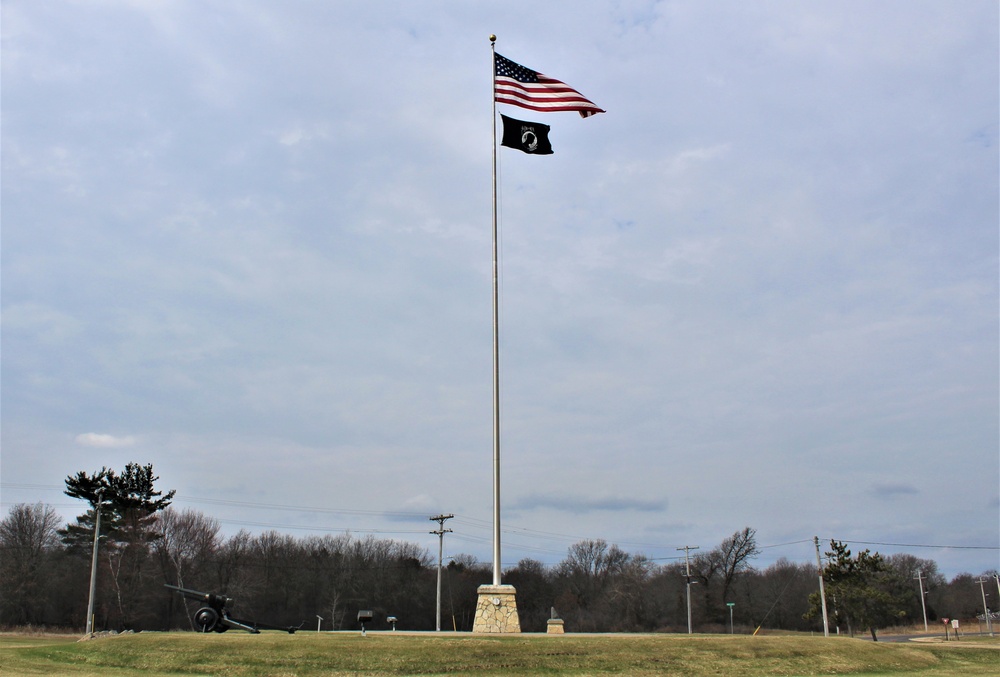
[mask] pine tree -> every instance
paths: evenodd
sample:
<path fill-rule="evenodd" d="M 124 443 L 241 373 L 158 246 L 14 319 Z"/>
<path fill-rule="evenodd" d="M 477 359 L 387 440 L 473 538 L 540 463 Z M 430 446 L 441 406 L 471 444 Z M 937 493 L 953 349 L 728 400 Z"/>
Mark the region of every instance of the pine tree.
<path fill-rule="evenodd" d="M 90 509 L 76 519 L 76 523 L 59 532 L 69 549 L 89 552 L 93 537 L 97 509 L 101 509 L 101 534 L 104 544 L 101 548 L 102 570 L 110 575 L 117 613 L 117 624 L 123 628 L 129 628 L 141 612 L 139 598 L 144 567 L 150 555 L 150 544 L 162 536 L 157 529 L 157 514 L 170 505 L 176 491 L 170 490 L 166 495 L 155 489 L 155 483 L 159 478 L 154 475 L 151 464 L 128 463 L 121 475 L 105 467 L 91 475 L 81 471 L 66 478 L 66 495 L 88 501 Z"/>
<path fill-rule="evenodd" d="M 876 630 L 899 622 L 906 615 L 901 609 L 900 601 L 892 592 L 899 589 L 898 575 L 879 553 L 871 553 L 866 548 L 854 558 L 844 542 L 831 541 L 831 550 L 825 553 L 829 561 L 823 572 L 827 598 L 832 604 L 832 609 L 835 619 L 844 621 L 853 637 L 855 627 L 868 628 L 873 640 L 877 641 Z M 805 616 L 810 619 L 819 613 L 820 600 L 817 592 L 809 597 L 811 608 Z"/>

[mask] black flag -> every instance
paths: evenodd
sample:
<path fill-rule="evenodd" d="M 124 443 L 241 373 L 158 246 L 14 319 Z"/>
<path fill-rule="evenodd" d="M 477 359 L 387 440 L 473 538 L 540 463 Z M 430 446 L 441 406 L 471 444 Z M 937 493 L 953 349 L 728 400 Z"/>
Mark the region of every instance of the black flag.
<path fill-rule="evenodd" d="M 525 153 L 544 155 L 553 153 L 548 136 L 550 125 L 514 119 L 501 114 L 503 125 L 503 135 L 501 145 L 520 150 Z"/>

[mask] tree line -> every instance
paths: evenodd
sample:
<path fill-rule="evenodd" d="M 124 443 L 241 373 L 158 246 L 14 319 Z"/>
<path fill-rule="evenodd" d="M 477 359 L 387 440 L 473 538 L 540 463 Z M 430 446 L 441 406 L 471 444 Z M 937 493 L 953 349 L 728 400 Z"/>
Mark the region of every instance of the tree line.
<path fill-rule="evenodd" d="M 197 510 L 171 508 L 174 492 L 158 493 L 151 466 L 128 465 L 120 475 L 109 469 L 67 477 L 67 494 L 86 501 L 90 508 L 66 526 L 50 505 L 16 504 L 0 523 L 0 626 L 84 627 L 87 613 L 93 537 L 100 509 L 101 527 L 94 620 L 94 629 L 135 630 L 194 629 L 192 615 L 198 605 L 164 588 L 165 583 L 233 597 L 233 616 L 275 625 L 334 630 L 355 628 L 358 609 L 373 609 L 376 627 L 387 627 L 386 618 L 396 616 L 399 629 L 434 630 L 436 621 L 436 563 L 425 548 L 404 541 L 346 534 L 296 538 L 272 530 L 254 536 L 244 530 L 224 538 L 219 521 Z M 552 567 L 528 558 L 503 573 L 504 582 L 515 586 L 522 630 L 543 633 L 553 610 L 571 632 L 687 631 L 688 595 L 694 632 L 751 632 L 757 628 L 822 632 L 817 565 L 780 560 L 761 570 L 752 564 L 760 552 L 754 528 L 745 527 L 712 548 L 691 555 L 689 564 L 681 559 L 662 564 L 601 540 L 584 540 L 569 547 L 565 559 Z M 830 632 L 874 632 L 878 628 L 922 623 L 924 604 L 930 624 L 944 617 L 972 620 L 983 612 L 978 577 L 963 573 L 948 581 L 938 571 L 935 562 L 903 553 L 884 557 L 866 550 L 853 555 L 845 544 L 832 541 L 824 571 Z M 491 566 L 469 555 L 457 555 L 443 569 L 442 629 L 472 629 L 479 585 L 492 583 Z"/>

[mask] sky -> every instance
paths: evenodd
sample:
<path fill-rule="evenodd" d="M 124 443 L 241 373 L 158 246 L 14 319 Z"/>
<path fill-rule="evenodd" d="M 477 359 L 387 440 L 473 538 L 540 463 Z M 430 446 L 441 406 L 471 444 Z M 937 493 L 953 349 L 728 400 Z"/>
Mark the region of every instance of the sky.
<path fill-rule="evenodd" d="M 276 530 L 299 537 L 343 533 L 416 542 L 436 555 L 435 514 L 451 514 L 443 552 L 492 562 L 493 401 L 492 251 L 493 123 L 491 33 L 500 55 L 573 86 L 607 112 L 589 118 L 496 105 L 496 113 L 551 125 L 552 156 L 531 156 L 503 147 L 498 152 L 503 567 L 528 558 L 555 565 L 578 540 L 602 539 L 666 565 L 687 545 L 707 551 L 744 526 L 757 529 L 760 568 L 780 559 L 815 563 L 814 539 L 935 560 L 946 576 L 995 570 L 1000 563 L 999 10 L 994 0 L 568 2 L 326 2 L 97 0 L 2 0 L 2 221 L 0 257 L 2 352 L 1 506 L 47 502 L 68 522 L 86 507 L 62 494 L 67 475 L 151 462 L 162 490 L 177 490 L 173 506 L 219 519 L 224 532 Z"/>

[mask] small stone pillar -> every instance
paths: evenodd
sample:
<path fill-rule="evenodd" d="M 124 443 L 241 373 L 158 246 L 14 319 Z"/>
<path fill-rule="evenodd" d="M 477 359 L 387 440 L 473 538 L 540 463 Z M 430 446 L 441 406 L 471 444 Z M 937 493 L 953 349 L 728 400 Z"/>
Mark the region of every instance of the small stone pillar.
<path fill-rule="evenodd" d="M 562 619 L 552 618 L 547 621 L 547 634 L 564 634 L 564 622 Z"/>
<path fill-rule="evenodd" d="M 476 613 L 473 628 L 473 633 L 521 633 L 516 603 L 515 588 L 510 585 L 483 585 L 478 588 L 478 599 Z"/>

